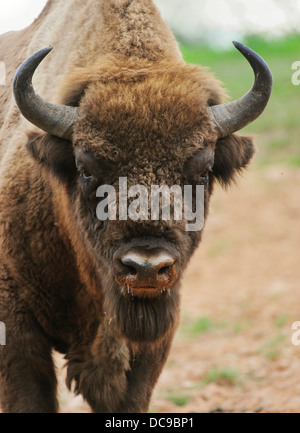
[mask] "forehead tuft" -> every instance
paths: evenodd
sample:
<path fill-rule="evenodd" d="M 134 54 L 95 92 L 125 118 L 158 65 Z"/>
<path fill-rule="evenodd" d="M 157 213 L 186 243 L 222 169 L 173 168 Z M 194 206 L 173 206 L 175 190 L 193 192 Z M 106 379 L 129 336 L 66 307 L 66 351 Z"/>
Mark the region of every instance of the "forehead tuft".
<path fill-rule="evenodd" d="M 75 131 L 76 139 L 89 147 L 110 147 L 113 155 L 129 152 L 133 154 L 138 148 L 141 152 L 149 148 L 153 153 L 158 152 L 165 153 L 182 151 L 183 145 L 190 154 L 197 149 L 213 144 L 216 139 L 215 127 L 209 116 L 207 107 L 222 102 L 222 91 L 218 82 L 201 68 L 180 63 L 176 65 L 161 64 L 157 65 L 152 65 L 147 68 L 121 67 L 110 68 L 98 73 L 97 80 L 95 74 L 87 87 L 80 105 L 82 114 Z"/>

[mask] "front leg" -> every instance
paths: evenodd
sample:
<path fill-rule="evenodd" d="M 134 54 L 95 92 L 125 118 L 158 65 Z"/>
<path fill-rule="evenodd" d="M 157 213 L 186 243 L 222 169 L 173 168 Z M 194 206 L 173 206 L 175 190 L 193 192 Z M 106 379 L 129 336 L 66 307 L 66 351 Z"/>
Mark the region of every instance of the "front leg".
<path fill-rule="evenodd" d="M 0 313 L 0 317 L 6 325 L 6 346 L 0 346 L 0 401 L 2 410 L 7 413 L 52 413 L 57 412 L 56 385 L 57 383 L 51 353 L 51 348 L 45 337 L 42 333 L 33 317 L 29 313 L 25 314 L 15 310 L 7 314 L 9 310 L 6 305 L 6 315 Z"/>
<path fill-rule="evenodd" d="M 89 353 L 78 353 L 70 351 L 66 358 L 68 359 L 67 387 L 71 388 L 72 380 L 76 382 L 75 391 L 77 394 L 81 394 L 91 407 L 94 413 L 110 413 L 115 412 L 118 406 L 125 396 L 127 384 L 126 372 L 130 369 L 129 358 L 130 357 L 128 348 L 123 339 L 119 338 L 116 331 L 110 322 L 105 321 L 99 326 L 96 338 Z"/>
<path fill-rule="evenodd" d="M 112 413 L 128 413 L 147 412 L 153 389 L 164 365 L 169 352 L 173 336 L 173 330 L 158 342 L 138 344 L 127 342 L 119 335 L 111 322 L 104 321 L 99 327 L 97 335 L 90 351 L 78 353 L 70 351 L 67 356 L 68 364 L 67 385 L 71 389 L 72 380 L 76 382 L 75 392 L 82 395 L 92 408 L 93 412 Z"/>
<path fill-rule="evenodd" d="M 169 354 L 174 333 L 171 331 L 158 342 L 152 343 L 146 343 L 137 345 L 133 344 L 131 345 L 131 356 L 130 369 L 127 373 L 127 379 L 128 383 L 126 393 L 121 403 L 117 408 L 117 412 L 122 413 L 143 413 L 148 411 L 153 390 L 156 383 Z"/>

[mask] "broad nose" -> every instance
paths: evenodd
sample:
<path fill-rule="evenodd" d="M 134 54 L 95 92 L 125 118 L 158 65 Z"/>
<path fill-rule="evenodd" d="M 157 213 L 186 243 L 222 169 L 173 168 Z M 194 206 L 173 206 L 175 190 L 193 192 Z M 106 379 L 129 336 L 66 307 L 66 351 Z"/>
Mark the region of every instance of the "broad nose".
<path fill-rule="evenodd" d="M 178 272 L 176 264 L 176 258 L 172 256 L 169 252 L 163 251 L 156 249 L 143 251 L 136 248 L 129 251 L 119 258 L 121 266 L 120 265 L 115 279 L 121 284 L 133 289 L 167 289 L 174 284 L 178 277 Z"/>
<path fill-rule="evenodd" d="M 126 268 L 127 272 L 132 275 L 136 275 L 137 279 L 140 281 L 154 279 L 159 275 L 163 275 L 167 273 L 172 267 L 175 261 L 176 260 L 167 254 L 163 253 L 153 257 L 149 257 L 136 253 L 129 253 L 120 259 L 122 263 Z"/>

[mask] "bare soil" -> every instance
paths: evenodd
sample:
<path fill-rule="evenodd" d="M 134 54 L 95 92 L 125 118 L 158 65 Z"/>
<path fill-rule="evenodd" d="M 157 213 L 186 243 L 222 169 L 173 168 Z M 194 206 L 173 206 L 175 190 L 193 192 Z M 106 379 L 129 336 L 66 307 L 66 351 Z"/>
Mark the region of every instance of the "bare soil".
<path fill-rule="evenodd" d="M 203 241 L 185 273 L 182 286 L 182 300 L 181 323 L 176 335 L 168 361 L 154 391 L 151 406 L 151 412 L 182 413 L 180 412 L 300 412 L 300 347 L 292 344 L 292 322 L 300 320 L 299 286 L 300 274 L 300 170 L 277 166 L 261 170 L 249 169 L 236 185 L 226 192 L 220 188 L 215 191 Z M 64 387 L 64 373 L 60 372 L 60 403 L 62 412 L 90 412 L 80 397 L 75 397 Z M 58 355 L 56 361 L 58 368 L 64 363 Z"/>

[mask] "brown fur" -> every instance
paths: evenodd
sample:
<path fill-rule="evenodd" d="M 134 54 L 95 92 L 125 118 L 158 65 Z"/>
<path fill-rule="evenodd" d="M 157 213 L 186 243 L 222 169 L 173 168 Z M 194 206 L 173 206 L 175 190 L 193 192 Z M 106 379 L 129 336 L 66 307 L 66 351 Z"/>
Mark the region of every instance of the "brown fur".
<path fill-rule="evenodd" d="M 123 292 L 115 281 L 112 264 L 114 253 L 120 248 L 148 240 L 153 245 L 180 250 L 180 276 L 201 239 L 201 232 L 185 232 L 185 221 L 119 221 L 99 222 L 95 217 L 94 203 L 85 192 L 75 167 L 74 150 L 80 149 L 90 153 L 100 163 L 102 180 L 116 187 L 119 176 L 127 176 L 129 184 L 151 185 L 197 183 L 199 176 L 212 167 L 206 192 L 206 215 L 215 180 L 226 186 L 242 168 L 246 167 L 254 152 L 251 139 L 234 135 L 218 141 L 215 127 L 208 114 L 208 106 L 223 102 L 223 92 L 218 82 L 201 68 L 184 64 L 173 36 L 150 0 L 116 0 L 108 1 L 50 0 L 42 14 L 33 25 L 21 33 L 4 35 L 0 40 L 0 61 L 8 57 L 8 46 L 15 47 L 17 53 L 10 58 L 8 82 L 12 77 L 21 59 L 27 58 L 29 49 L 54 44 L 56 48 L 36 73 L 36 89 L 47 99 L 81 107 L 81 115 L 76 125 L 72 143 L 32 129 L 26 134 L 26 125 L 5 88 L 2 92 L 3 107 L 0 117 L 1 162 L 0 193 L 0 320 L 6 323 L 8 345 L 0 348 L 0 398 L 3 410 L 9 412 L 53 412 L 57 410 L 55 374 L 50 349 L 55 348 L 66 355 L 68 386 L 75 382 L 75 391 L 82 394 L 95 412 L 140 412 L 147 411 L 153 388 L 165 363 L 179 318 L 180 278 L 169 291 L 152 298 L 133 296 Z M 51 94 L 57 88 L 56 97 Z"/>

